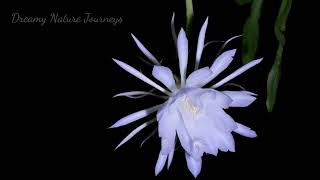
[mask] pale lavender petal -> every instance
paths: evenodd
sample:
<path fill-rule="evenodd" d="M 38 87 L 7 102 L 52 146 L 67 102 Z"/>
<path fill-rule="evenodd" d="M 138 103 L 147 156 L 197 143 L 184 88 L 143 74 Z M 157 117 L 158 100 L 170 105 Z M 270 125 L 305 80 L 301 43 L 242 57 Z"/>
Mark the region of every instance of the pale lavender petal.
<path fill-rule="evenodd" d="M 158 158 L 155 168 L 155 174 L 156 176 L 160 173 L 164 166 L 168 155 L 163 155 L 160 151 Z"/>
<path fill-rule="evenodd" d="M 195 161 L 201 160 L 202 157 L 204 152 L 205 146 L 206 148 L 204 140 L 202 139 L 197 140 L 193 139 L 192 143 L 191 147 L 192 145 L 192 150 L 190 155 L 194 158 L 193 159 L 197 160 Z M 205 128 L 200 128 L 203 129 L 207 129 Z"/>
<path fill-rule="evenodd" d="M 231 152 L 235 152 L 235 143 L 233 138 L 231 134 L 232 133 L 221 132 L 217 132 L 214 134 L 216 134 L 218 142 L 219 146 L 218 144 L 220 150 L 224 152 L 227 152 L 229 150 Z"/>
<path fill-rule="evenodd" d="M 166 90 L 151 80 L 140 72 L 135 69 L 127 64 L 115 59 L 113 59 L 119 66 L 128 72 L 141 80 L 157 89 L 166 94 L 170 96 L 172 94 Z"/>
<path fill-rule="evenodd" d="M 156 64 L 153 68 L 152 75 L 163 84 L 172 92 L 176 91 L 177 89 L 176 83 L 173 76 L 172 72 L 169 68 L 162 66 L 158 66 Z"/>
<path fill-rule="evenodd" d="M 174 142 L 174 147 L 170 152 L 168 156 L 168 158 L 167 169 L 169 169 L 173 159 L 175 150 L 175 144 Z"/>
<path fill-rule="evenodd" d="M 165 138 L 161 138 L 161 153 L 165 155 L 167 155 L 174 149 L 175 141 L 175 134 L 174 136 Z"/>
<path fill-rule="evenodd" d="M 151 60 L 154 64 L 159 65 L 160 65 L 159 61 L 151 54 L 139 40 L 131 33 L 131 35 L 135 42 L 138 47 L 147 58 Z"/>
<path fill-rule="evenodd" d="M 229 107 L 232 102 L 232 99 L 228 96 L 225 94 L 220 92 L 213 89 L 212 91 L 216 93 L 215 94 L 214 104 L 218 105 L 223 108 L 226 109 Z"/>
<path fill-rule="evenodd" d="M 205 67 L 191 73 L 188 77 L 186 81 L 186 86 L 189 87 L 201 87 L 205 85 L 210 77 L 211 77 L 212 73 L 212 72 L 209 67 Z"/>
<path fill-rule="evenodd" d="M 188 155 L 190 154 L 185 153 L 186 161 L 187 161 L 187 165 L 189 170 L 193 175 L 196 178 L 199 174 L 201 170 L 202 166 L 202 160 L 200 159 L 201 160 L 196 160 L 191 157 L 193 156 Z"/>
<path fill-rule="evenodd" d="M 209 104 L 206 108 L 208 118 L 215 121 L 211 121 L 215 128 L 224 133 L 225 132 L 230 133 L 237 128 L 236 123 L 231 116 L 226 113 L 223 109 L 219 108 L 213 108 L 215 107 Z"/>
<path fill-rule="evenodd" d="M 209 137 L 208 135 L 208 143 L 207 145 L 208 149 L 207 153 L 209 153 L 213 155 L 217 156 L 218 152 L 218 146 L 217 137 L 215 135 L 211 134 L 210 135 Z"/>
<path fill-rule="evenodd" d="M 261 59 L 254 60 L 246 64 L 232 73 L 228 76 L 223 79 L 211 87 L 213 88 L 217 88 L 229 81 L 241 74 L 252 67 L 258 64 L 262 61 L 262 57 Z"/>
<path fill-rule="evenodd" d="M 230 152 L 235 152 L 235 144 L 234 139 L 231 133 L 226 133 L 222 136 L 224 137 L 223 139 L 225 144 Z"/>
<path fill-rule="evenodd" d="M 237 123 L 237 128 L 233 131 L 241 135 L 249 138 L 253 138 L 257 137 L 257 136 L 256 132 L 250 129 L 250 128 L 239 123 Z"/>
<path fill-rule="evenodd" d="M 207 78 L 202 80 L 201 87 L 202 87 L 211 81 L 224 70 L 227 68 L 232 61 L 234 56 L 236 52 L 236 49 L 234 49 L 232 50 L 226 51 L 217 58 L 216 59 L 212 65 L 211 65 L 210 69 L 212 72 L 210 76 L 210 77 Z"/>
<path fill-rule="evenodd" d="M 218 147 L 219 145 L 219 150 L 223 152 L 227 152 L 228 150 L 228 148 L 225 144 L 222 138 L 220 137 L 216 138 L 218 139 L 218 145 L 219 143 Z"/>
<path fill-rule="evenodd" d="M 142 110 L 129 115 L 119 120 L 113 125 L 109 128 L 115 128 L 126 125 L 133 122 L 143 118 L 156 111 L 163 105 L 161 104 L 159 105 L 153 106 L 153 107 Z"/>
<path fill-rule="evenodd" d="M 185 32 L 182 27 L 181 29 L 178 36 L 177 43 L 177 47 L 179 62 L 180 71 L 181 81 L 181 87 L 184 87 L 186 78 L 186 74 L 188 61 L 188 40 L 186 36 Z"/>
<path fill-rule="evenodd" d="M 205 36 L 206 31 L 208 24 L 208 17 L 207 17 L 203 25 L 202 26 L 199 34 L 197 48 L 196 55 L 195 70 L 197 70 L 198 69 L 202 54 L 204 46 Z"/>
<path fill-rule="evenodd" d="M 179 116 L 177 112 L 173 111 L 170 112 L 166 109 L 162 110 L 159 110 L 157 114 L 158 125 L 159 137 L 166 138 L 174 138 L 176 134 L 176 129 L 178 125 L 180 117 Z M 162 112 L 163 111 L 165 112 Z"/>
<path fill-rule="evenodd" d="M 210 68 L 212 70 L 213 74 L 211 78 L 213 79 L 228 67 L 233 60 L 234 58 L 235 52 L 236 54 L 236 49 L 232 49 L 234 50 L 229 50 L 224 52 L 219 56 L 216 59 L 213 63 Z"/>
<path fill-rule="evenodd" d="M 250 92 L 244 91 L 223 91 L 221 92 L 229 96 L 232 100 L 230 107 L 246 107 L 250 105 L 250 104 L 256 100 L 256 97 L 252 96 Z"/>
<path fill-rule="evenodd" d="M 177 127 L 177 134 L 181 145 L 184 149 L 186 152 L 191 153 L 191 139 L 183 123 L 182 121 Z"/>
<path fill-rule="evenodd" d="M 115 150 L 117 149 L 128 141 L 139 132 L 150 124 L 156 121 L 155 117 L 154 119 L 150 120 L 151 121 L 146 122 L 139 126 L 135 129 L 123 139 L 115 149 Z"/>
<path fill-rule="evenodd" d="M 246 90 L 242 91 L 243 92 L 249 95 L 254 96 L 259 96 L 257 94 L 249 91 L 244 91 Z"/>

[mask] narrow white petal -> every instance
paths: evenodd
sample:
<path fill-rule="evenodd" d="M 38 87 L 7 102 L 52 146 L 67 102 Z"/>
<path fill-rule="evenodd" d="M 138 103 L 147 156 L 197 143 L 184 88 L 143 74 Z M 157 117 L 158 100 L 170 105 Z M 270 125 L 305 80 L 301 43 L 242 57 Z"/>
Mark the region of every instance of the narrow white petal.
<path fill-rule="evenodd" d="M 163 104 L 164 109 L 159 109 L 159 111 L 157 113 L 158 127 L 159 137 L 164 138 L 174 138 L 176 134 L 176 129 L 180 122 L 179 119 L 180 118 L 177 112 L 174 111 L 174 110 L 170 112 L 167 108 L 165 103 L 164 106 Z"/>
<path fill-rule="evenodd" d="M 232 101 L 230 105 L 230 107 L 246 107 L 250 105 L 250 104 L 256 100 L 256 97 L 255 97 L 251 95 L 250 96 L 251 92 L 243 91 L 222 91 L 222 93 L 226 94 L 228 96 L 232 99 Z"/>
<path fill-rule="evenodd" d="M 127 64 L 115 59 L 113 59 L 119 66 L 131 74 L 135 76 L 141 80 L 157 89 L 166 94 L 170 96 L 172 94 L 166 90 L 151 80 L 140 72 L 135 69 Z"/>
<path fill-rule="evenodd" d="M 242 91 L 243 92 L 249 95 L 254 96 L 259 96 L 257 94 L 249 91 L 244 91 L 246 90 Z"/>
<path fill-rule="evenodd" d="M 224 136 L 224 140 L 225 144 L 230 152 L 235 152 L 235 144 L 234 139 L 231 133 L 226 133 Z"/>
<path fill-rule="evenodd" d="M 161 138 L 161 153 L 165 155 L 167 155 L 172 151 L 170 150 L 174 149 L 175 141 L 175 134 L 173 137 L 163 138 Z"/>
<path fill-rule="evenodd" d="M 152 75 L 163 84 L 169 89 L 173 92 L 177 90 L 176 82 L 175 81 L 172 72 L 169 68 L 163 66 L 159 66 L 155 65 L 153 68 Z"/>
<path fill-rule="evenodd" d="M 205 36 L 206 31 L 208 24 L 208 17 L 207 17 L 203 25 L 202 26 L 199 34 L 197 48 L 196 55 L 195 70 L 197 70 L 198 69 L 202 54 L 204 46 Z"/>
<path fill-rule="evenodd" d="M 235 58 L 233 58 L 236 52 L 236 49 L 232 49 L 224 52 L 219 56 L 216 59 L 213 63 L 210 68 L 213 72 L 213 76 L 212 79 L 214 78 L 228 67 L 233 60 Z"/>
<path fill-rule="evenodd" d="M 228 150 L 228 148 L 220 137 L 218 139 L 219 146 L 219 150 L 223 152 L 227 152 Z"/>
<path fill-rule="evenodd" d="M 233 58 L 236 52 L 236 49 L 232 49 L 234 50 L 230 50 L 226 51 L 223 53 L 217 58 L 216 59 L 211 66 L 210 69 L 212 72 L 210 76 L 210 77 L 207 78 L 202 80 L 202 85 L 201 87 L 205 85 L 211 81 L 224 70 L 228 67 L 233 60 Z"/>
<path fill-rule="evenodd" d="M 141 98 L 146 96 L 147 95 L 148 95 L 161 98 L 164 99 L 168 98 L 166 97 L 168 96 L 164 96 L 158 95 L 154 93 L 143 91 L 132 91 L 128 92 L 125 92 L 114 95 L 113 98 L 118 97 L 124 96 L 130 98 Z"/>
<path fill-rule="evenodd" d="M 174 21 L 175 17 L 175 13 L 173 13 L 171 21 L 171 29 L 172 37 L 174 41 L 175 46 L 177 45 L 177 41 L 176 43 L 177 40 L 177 37 L 175 27 L 175 22 Z"/>
<path fill-rule="evenodd" d="M 217 105 L 218 105 L 224 109 L 227 109 L 230 105 L 232 101 L 231 97 L 230 97 L 225 94 L 220 92 L 220 91 L 213 90 L 211 91 L 215 92 L 215 96 L 213 97 L 216 97 L 212 100 L 214 100 L 214 104 Z"/>
<path fill-rule="evenodd" d="M 249 138 L 253 138 L 257 137 L 257 136 L 256 132 L 250 129 L 250 128 L 239 123 L 237 123 L 237 128 L 233 131 L 241 135 Z"/>
<path fill-rule="evenodd" d="M 258 64 L 262 61 L 262 57 L 261 59 L 254 60 L 246 64 L 229 75 L 211 87 L 213 88 L 217 88 L 229 81 L 241 74 L 252 67 Z"/>
<path fill-rule="evenodd" d="M 191 157 L 193 156 L 190 156 L 190 155 L 186 153 L 185 155 L 187 163 L 188 168 L 191 173 L 192 173 L 195 178 L 198 176 L 201 170 L 202 166 L 202 160 L 200 159 L 201 160 L 196 160 Z"/>
<path fill-rule="evenodd" d="M 188 60 L 188 40 L 186 36 L 185 32 L 182 27 L 181 29 L 178 36 L 177 43 L 177 48 L 179 60 L 179 64 L 181 80 L 181 87 L 184 87 L 185 83 L 186 75 Z"/>
<path fill-rule="evenodd" d="M 217 130 L 216 130 L 217 132 L 215 133 L 220 133 L 218 132 L 225 133 L 230 133 L 237 128 L 236 123 L 231 116 L 224 111 L 220 108 L 221 109 L 214 108 L 210 108 L 212 109 L 211 112 L 208 112 L 208 118 L 213 119 L 215 120 L 211 122 Z M 210 111 L 209 107 L 207 107 L 206 110 L 207 112 L 208 110 Z"/>
<path fill-rule="evenodd" d="M 154 64 L 159 65 L 160 65 L 159 61 L 151 54 L 139 40 L 131 33 L 131 35 L 135 42 L 138 47 L 147 58 L 151 60 Z"/>
<path fill-rule="evenodd" d="M 126 125 L 135 121 L 141 119 L 158 110 L 162 105 L 162 104 L 154 106 L 153 107 L 142 110 L 129 115 L 124 117 L 116 122 L 115 124 L 110 127 L 111 128 L 115 128 Z"/>
<path fill-rule="evenodd" d="M 226 152 L 229 150 L 231 152 L 235 152 L 235 144 L 232 134 L 228 132 L 220 132 L 216 133 L 216 134 L 219 146 L 218 144 L 218 146 L 221 151 Z"/>
<path fill-rule="evenodd" d="M 211 77 L 212 73 L 212 72 L 209 67 L 206 67 L 199 69 L 191 73 L 188 77 L 186 81 L 186 86 L 189 87 L 201 87 L 205 85 L 210 77 Z"/>
<path fill-rule="evenodd" d="M 186 129 L 184 124 L 183 123 L 182 121 L 177 127 L 177 133 L 181 146 L 183 147 L 186 152 L 191 153 L 191 139 Z"/>
<path fill-rule="evenodd" d="M 155 168 L 155 174 L 156 176 L 160 173 L 164 166 L 168 155 L 163 155 L 160 151 L 158 158 Z"/>
<path fill-rule="evenodd" d="M 155 117 L 154 119 L 150 120 L 151 121 L 146 122 L 139 126 L 135 129 L 122 140 L 115 149 L 115 150 L 117 149 L 128 141 L 139 132 L 150 124 L 156 121 Z"/>
<path fill-rule="evenodd" d="M 174 155 L 175 148 L 175 144 L 174 143 L 174 147 L 170 152 L 168 156 L 167 170 L 168 169 L 169 169 L 173 159 Z"/>

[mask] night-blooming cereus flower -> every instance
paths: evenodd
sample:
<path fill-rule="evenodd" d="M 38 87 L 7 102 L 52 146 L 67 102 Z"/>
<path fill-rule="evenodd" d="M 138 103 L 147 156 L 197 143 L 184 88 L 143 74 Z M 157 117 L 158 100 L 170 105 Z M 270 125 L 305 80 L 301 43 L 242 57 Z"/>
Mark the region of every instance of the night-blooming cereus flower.
<path fill-rule="evenodd" d="M 232 131 L 246 137 L 253 138 L 257 136 L 255 132 L 248 127 L 234 121 L 224 110 L 230 107 L 248 107 L 256 98 L 256 94 L 246 91 L 218 91 L 217 88 L 231 80 L 250 68 L 260 63 L 262 59 L 254 60 L 238 69 L 226 77 L 216 83 L 212 87 L 203 88 L 206 84 L 210 82 L 219 74 L 228 67 L 233 60 L 236 50 L 229 50 L 222 53 L 216 58 L 211 66 L 199 69 L 202 52 L 204 48 L 204 43 L 205 35 L 208 24 L 208 17 L 200 30 L 198 41 L 195 62 L 195 70 L 187 76 L 188 54 L 188 40 L 183 29 L 181 29 L 175 42 L 177 47 L 177 52 L 179 60 L 180 75 L 180 79 L 176 77 L 168 67 L 161 66 L 160 62 L 150 53 L 134 35 L 131 35 L 138 47 L 147 58 L 154 64 L 152 74 L 154 78 L 163 84 L 165 88 L 159 85 L 132 67 L 119 60 L 113 59 L 120 67 L 166 95 L 158 95 L 152 92 L 136 91 L 121 93 L 115 96 L 124 96 L 135 98 L 151 95 L 157 97 L 167 100 L 162 104 L 158 105 L 136 112 L 125 117 L 116 122 L 111 128 L 123 126 L 143 118 L 157 111 L 156 119 L 144 123 L 131 132 L 116 148 L 118 148 L 133 137 L 137 133 L 150 124 L 157 121 L 158 123 L 158 132 L 161 139 L 161 148 L 155 168 L 156 176 L 163 168 L 167 160 L 167 168 L 169 168 L 173 158 L 176 142 L 179 141 L 184 150 L 188 168 L 195 178 L 200 173 L 202 164 L 202 157 L 204 153 L 211 154 L 216 156 L 219 150 L 224 152 L 228 151 L 235 152 L 235 146 Z M 173 24 L 172 27 L 173 37 L 175 37 L 175 32 Z"/>

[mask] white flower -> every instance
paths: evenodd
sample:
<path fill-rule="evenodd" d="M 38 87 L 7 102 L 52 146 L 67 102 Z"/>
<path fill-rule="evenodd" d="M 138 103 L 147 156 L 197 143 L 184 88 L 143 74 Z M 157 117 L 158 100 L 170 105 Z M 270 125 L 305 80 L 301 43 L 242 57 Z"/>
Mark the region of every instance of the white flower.
<path fill-rule="evenodd" d="M 172 71 L 167 67 L 161 66 L 160 62 L 150 53 L 134 35 L 132 36 L 138 47 L 154 65 L 152 75 L 166 87 L 165 89 L 132 67 L 118 60 L 112 59 L 122 68 L 143 81 L 167 95 L 161 96 L 151 92 L 137 91 L 127 92 L 116 95 L 136 98 L 150 95 L 165 99 L 167 99 L 165 103 L 133 113 L 117 121 L 111 128 L 119 127 L 141 119 L 157 111 L 156 121 L 158 122 L 158 130 L 161 141 L 161 148 L 155 169 L 156 176 L 162 169 L 168 159 L 167 167 L 169 168 L 173 158 L 177 138 L 185 151 L 185 155 L 188 167 L 195 178 L 201 171 L 203 152 L 217 156 L 219 150 L 224 152 L 228 151 L 235 152 L 235 146 L 232 132 L 235 132 L 246 137 L 253 138 L 257 136 L 255 132 L 249 128 L 241 124 L 234 121 L 224 110 L 230 107 L 247 107 L 256 99 L 255 94 L 247 91 L 218 91 L 217 88 L 259 63 L 263 59 L 254 60 L 235 71 L 212 86 L 207 88 L 202 88 L 230 65 L 237 50 L 225 51 L 215 60 L 211 66 L 198 69 L 204 47 L 204 40 L 209 18 L 207 18 L 201 29 L 198 40 L 195 64 L 195 70 L 187 77 L 188 53 L 188 41 L 183 29 L 181 29 L 176 40 L 180 71 L 180 80 L 176 81 Z M 137 133 L 147 126 L 155 121 L 155 119 L 144 123 L 129 134 L 117 147 L 118 148 L 130 139 Z"/>

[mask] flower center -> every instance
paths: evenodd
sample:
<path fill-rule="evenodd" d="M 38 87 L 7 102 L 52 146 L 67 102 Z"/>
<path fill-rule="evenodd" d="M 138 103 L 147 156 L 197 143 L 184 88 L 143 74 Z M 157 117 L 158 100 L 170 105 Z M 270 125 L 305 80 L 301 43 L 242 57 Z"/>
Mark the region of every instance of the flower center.
<path fill-rule="evenodd" d="M 196 116 L 198 113 L 199 115 L 200 109 L 193 104 L 188 96 L 184 95 L 182 98 L 183 105 L 186 110 L 190 112 L 193 116 Z"/>

